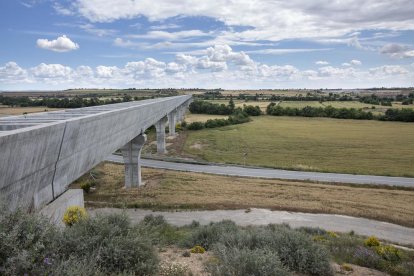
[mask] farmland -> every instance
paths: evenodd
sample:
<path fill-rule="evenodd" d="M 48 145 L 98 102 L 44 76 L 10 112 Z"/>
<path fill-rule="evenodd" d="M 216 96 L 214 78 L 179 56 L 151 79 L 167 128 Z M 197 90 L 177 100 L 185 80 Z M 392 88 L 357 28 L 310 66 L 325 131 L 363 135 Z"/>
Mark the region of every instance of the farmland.
<path fill-rule="evenodd" d="M 219 128 L 188 132 L 183 154 L 212 162 L 219 162 L 299 170 L 330 172 L 400 176 L 414 176 L 414 125 L 409 123 L 370 121 L 346 120 L 322 118 L 282 117 L 261 116 L 253 118 L 252 122 Z"/>

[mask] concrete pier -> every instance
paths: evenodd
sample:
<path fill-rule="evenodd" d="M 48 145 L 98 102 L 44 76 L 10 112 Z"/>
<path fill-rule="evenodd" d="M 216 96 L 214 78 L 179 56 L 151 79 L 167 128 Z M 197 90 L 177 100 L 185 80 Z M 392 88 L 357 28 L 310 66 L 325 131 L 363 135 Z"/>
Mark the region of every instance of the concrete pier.
<path fill-rule="evenodd" d="M 165 154 L 166 152 L 165 133 L 165 129 L 167 120 L 167 116 L 166 116 L 162 118 L 155 124 L 156 130 L 157 148 L 157 153 L 160 154 Z"/>
<path fill-rule="evenodd" d="M 147 140 L 146 134 L 139 135 L 129 142 L 123 147 L 121 149 L 125 165 L 125 188 L 138 187 L 143 185 L 141 177 L 141 151 L 143 146 Z"/>
<path fill-rule="evenodd" d="M 176 124 L 177 112 L 175 111 L 173 111 L 168 114 L 169 131 L 169 136 L 174 136 L 176 135 L 175 128 Z"/>

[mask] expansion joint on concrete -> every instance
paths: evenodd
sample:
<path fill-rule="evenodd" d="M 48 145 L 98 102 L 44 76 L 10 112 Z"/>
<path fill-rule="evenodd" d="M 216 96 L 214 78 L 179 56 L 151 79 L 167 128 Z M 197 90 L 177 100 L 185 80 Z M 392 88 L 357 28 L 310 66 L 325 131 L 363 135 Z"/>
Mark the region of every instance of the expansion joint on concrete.
<path fill-rule="evenodd" d="M 62 137 L 59 148 L 59 150 L 56 161 L 54 167 L 54 169 L 52 181 L 52 198 L 55 199 L 54 185 L 55 177 L 56 174 L 58 161 L 60 160 L 60 157 L 62 148 L 65 135 L 67 126 L 67 123 L 65 123 L 63 132 Z"/>

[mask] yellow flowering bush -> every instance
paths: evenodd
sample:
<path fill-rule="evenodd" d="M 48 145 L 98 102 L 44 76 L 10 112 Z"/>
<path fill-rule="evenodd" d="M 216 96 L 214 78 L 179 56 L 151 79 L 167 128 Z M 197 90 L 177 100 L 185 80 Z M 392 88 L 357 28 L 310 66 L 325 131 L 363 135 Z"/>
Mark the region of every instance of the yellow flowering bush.
<path fill-rule="evenodd" d="M 390 245 L 379 245 L 381 246 L 377 246 L 375 249 L 378 255 L 379 255 L 383 258 L 389 261 L 396 261 L 400 260 L 401 256 L 400 251 L 396 248 Z"/>
<path fill-rule="evenodd" d="M 365 246 L 371 247 L 375 247 L 380 245 L 380 243 L 378 239 L 374 236 L 371 236 L 364 241 Z"/>
<path fill-rule="evenodd" d="M 198 245 L 194 246 L 193 249 L 192 247 L 190 251 L 192 252 L 190 253 L 201 254 L 205 253 L 205 249 L 201 246 Z"/>
<path fill-rule="evenodd" d="M 78 206 L 71 206 L 67 208 L 64 214 L 63 221 L 66 225 L 71 226 L 76 223 L 86 218 L 87 216 L 87 214 L 85 208 Z"/>
<path fill-rule="evenodd" d="M 327 231 L 327 233 L 330 237 L 335 238 L 339 237 L 338 236 L 338 234 L 332 231 Z"/>

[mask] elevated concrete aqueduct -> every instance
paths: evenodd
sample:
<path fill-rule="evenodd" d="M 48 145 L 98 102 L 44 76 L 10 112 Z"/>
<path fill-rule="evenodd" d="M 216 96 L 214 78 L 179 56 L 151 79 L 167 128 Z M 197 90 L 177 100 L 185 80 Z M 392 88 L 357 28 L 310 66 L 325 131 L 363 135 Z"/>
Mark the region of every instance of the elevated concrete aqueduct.
<path fill-rule="evenodd" d="M 175 135 L 175 126 L 177 121 L 181 121 L 191 100 L 191 96 L 180 96 L 90 107 L 9 117 L 0 119 L 0 196 L 8 209 L 13 210 L 19 207 L 26 210 L 38 210 L 58 197 L 67 190 L 68 185 L 101 162 L 110 154 L 121 148 L 125 163 L 125 183 L 127 187 L 137 186 L 141 185 L 140 160 L 141 149 L 146 140 L 145 130 L 155 124 L 157 136 L 157 151 L 165 154 L 165 128 L 168 120 L 170 135 Z"/>

